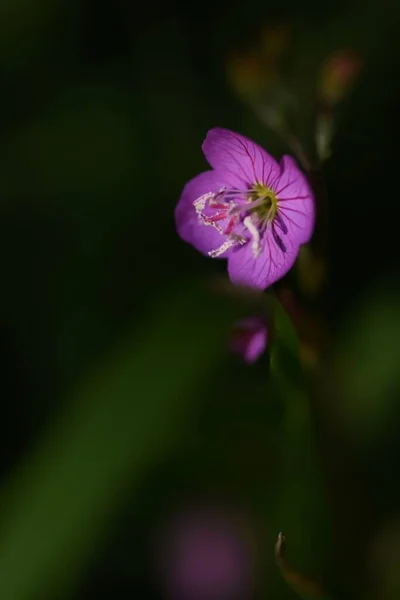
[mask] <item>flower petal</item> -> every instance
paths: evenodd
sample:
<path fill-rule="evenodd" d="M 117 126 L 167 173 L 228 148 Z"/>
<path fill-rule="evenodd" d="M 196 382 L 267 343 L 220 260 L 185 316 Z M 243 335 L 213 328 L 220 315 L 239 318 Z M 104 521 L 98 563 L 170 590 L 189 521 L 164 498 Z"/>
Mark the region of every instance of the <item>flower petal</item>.
<path fill-rule="evenodd" d="M 264 246 L 260 256 L 255 257 L 252 250 L 252 244 L 248 243 L 241 247 L 234 249 L 228 257 L 228 273 L 233 284 L 252 287 L 263 290 L 265 289 L 280 279 L 288 272 L 295 262 L 299 249 L 299 245 L 295 244 L 289 236 L 282 236 L 280 230 L 276 229 L 274 236 L 272 226 L 264 236 Z"/>
<path fill-rule="evenodd" d="M 280 168 L 275 159 L 257 144 L 246 137 L 226 129 L 220 128 L 214 128 L 209 131 L 203 143 L 202 148 L 206 159 L 213 168 L 223 171 L 232 186 L 243 187 L 243 185 L 252 185 L 257 182 L 272 187 L 280 175 Z"/>
<path fill-rule="evenodd" d="M 315 206 L 313 193 L 305 175 L 298 167 L 294 159 L 287 155 L 282 158 L 280 163 L 281 167 L 281 175 L 274 190 L 278 198 L 279 213 L 288 230 L 288 235 L 298 244 L 303 244 L 310 240 L 314 228 L 315 220 Z"/>
<path fill-rule="evenodd" d="M 220 232 L 216 227 L 203 225 L 200 220 L 193 203 L 200 197 L 209 192 L 216 192 L 227 183 L 222 180 L 220 173 L 216 171 L 207 171 L 198 175 L 187 183 L 183 189 L 180 199 L 175 209 L 175 219 L 178 235 L 185 241 L 189 243 L 202 253 L 205 254 L 221 246 L 228 237 Z M 229 253 L 229 251 L 220 257 L 225 259 Z"/>

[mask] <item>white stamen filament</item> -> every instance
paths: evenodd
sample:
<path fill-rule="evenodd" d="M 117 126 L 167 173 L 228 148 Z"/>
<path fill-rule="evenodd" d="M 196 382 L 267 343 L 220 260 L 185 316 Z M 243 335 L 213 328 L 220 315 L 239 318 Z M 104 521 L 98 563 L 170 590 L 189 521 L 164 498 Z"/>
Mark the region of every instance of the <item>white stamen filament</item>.
<path fill-rule="evenodd" d="M 212 203 L 217 203 L 221 201 L 221 198 L 223 202 L 223 197 L 225 196 L 227 189 L 226 187 L 222 187 L 215 193 L 213 193 L 212 197 L 210 200 L 210 205 L 214 204 Z"/>
<path fill-rule="evenodd" d="M 220 256 L 230 248 L 236 244 L 243 245 L 247 241 L 245 237 L 232 233 L 227 239 L 220 247 L 207 253 L 210 257 L 215 258 Z"/>
<path fill-rule="evenodd" d="M 260 239 L 260 235 L 259 231 L 257 227 L 253 222 L 250 216 L 247 216 L 243 221 L 244 226 L 247 228 L 252 238 L 252 250 L 253 254 L 256 258 L 260 255 L 261 249 Z"/>
<path fill-rule="evenodd" d="M 229 238 L 218 248 L 208 252 L 208 255 L 213 258 L 219 257 L 220 256 L 235 244 L 236 242 L 233 238 Z"/>

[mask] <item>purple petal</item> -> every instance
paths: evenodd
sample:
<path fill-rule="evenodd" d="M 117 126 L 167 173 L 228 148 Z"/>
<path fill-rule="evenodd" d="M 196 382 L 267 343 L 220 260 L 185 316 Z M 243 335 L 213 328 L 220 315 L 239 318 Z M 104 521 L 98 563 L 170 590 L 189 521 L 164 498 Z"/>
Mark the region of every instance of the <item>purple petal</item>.
<path fill-rule="evenodd" d="M 279 213 L 280 212 L 278 212 L 275 217 L 275 221 L 277 228 L 281 230 L 283 234 L 287 235 L 288 233 L 288 228 L 285 222 Z"/>
<path fill-rule="evenodd" d="M 267 329 L 263 320 L 256 317 L 250 317 L 238 323 L 233 334 L 231 342 L 231 347 L 233 351 L 244 359 L 249 364 L 254 363 L 262 355 L 266 348 L 267 344 Z"/>
<path fill-rule="evenodd" d="M 251 242 L 245 245 L 232 251 L 228 258 L 228 273 L 233 284 L 252 287 L 263 290 L 270 286 L 285 275 L 293 265 L 296 259 L 300 245 L 294 243 L 292 239 L 288 236 L 280 236 L 282 243 L 277 242 L 271 227 L 264 237 L 264 246 L 261 255 L 255 258 L 251 247 Z M 283 251 L 283 245 L 286 251 Z"/>
<path fill-rule="evenodd" d="M 275 187 L 275 192 L 278 198 L 279 213 L 288 230 L 288 235 L 293 239 L 294 243 L 301 244 L 308 242 L 311 237 L 314 228 L 315 218 L 315 209 L 313 193 L 306 177 L 291 157 L 286 155 L 282 159 L 280 164 L 282 169 L 280 178 Z"/>
<path fill-rule="evenodd" d="M 287 249 L 283 241 L 281 234 L 278 233 L 276 229 L 277 229 L 275 225 L 273 225 L 272 228 L 272 233 L 274 240 L 276 244 L 283 253 L 286 253 Z"/>
<path fill-rule="evenodd" d="M 205 156 L 210 165 L 214 168 L 224 172 L 229 179 L 232 186 L 242 187 L 246 185 L 252 185 L 257 182 L 272 187 L 280 175 L 280 168 L 275 159 L 256 143 L 239 134 L 222 128 L 215 128 L 209 131 L 203 143 L 202 148 Z"/>
<path fill-rule="evenodd" d="M 183 240 L 189 243 L 202 253 L 206 254 L 210 251 L 220 247 L 226 239 L 225 235 L 220 233 L 216 228 L 202 224 L 193 204 L 196 199 L 209 192 L 216 192 L 227 183 L 222 180 L 220 173 L 216 171 L 208 171 L 200 174 L 188 182 L 183 189 L 181 197 L 175 209 L 175 220 L 178 233 Z M 230 252 L 228 251 L 220 258 L 226 258 Z"/>

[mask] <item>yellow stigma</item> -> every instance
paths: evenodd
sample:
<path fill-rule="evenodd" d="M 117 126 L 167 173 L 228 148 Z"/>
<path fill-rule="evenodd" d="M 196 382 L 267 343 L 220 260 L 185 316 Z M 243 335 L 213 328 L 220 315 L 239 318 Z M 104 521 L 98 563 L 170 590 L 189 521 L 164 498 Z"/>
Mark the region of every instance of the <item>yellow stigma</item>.
<path fill-rule="evenodd" d="M 257 201 L 257 205 L 253 209 L 249 208 L 249 213 L 256 214 L 261 221 L 267 219 L 271 222 L 275 217 L 278 210 L 278 200 L 272 189 L 261 183 L 256 183 L 253 187 L 251 192 L 248 193 L 248 202 L 252 203 Z"/>

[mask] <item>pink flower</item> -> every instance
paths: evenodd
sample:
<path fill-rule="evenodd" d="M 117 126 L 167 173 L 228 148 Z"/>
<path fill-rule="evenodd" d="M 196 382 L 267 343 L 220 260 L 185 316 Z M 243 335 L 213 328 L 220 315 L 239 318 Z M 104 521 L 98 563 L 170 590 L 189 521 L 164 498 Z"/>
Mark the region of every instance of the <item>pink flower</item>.
<path fill-rule="evenodd" d="M 279 165 L 276 160 L 258 145 L 245 137 L 224 129 L 216 128 L 209 131 L 202 147 L 205 156 L 213 169 L 200 174 L 186 184 L 175 210 L 175 215 L 177 230 L 182 239 L 191 244 L 199 251 L 213 258 L 227 258 L 230 280 L 235 284 L 264 289 L 285 275 L 294 263 L 301 245 L 309 241 L 314 227 L 314 201 L 312 191 L 305 176 L 290 156 L 284 156 Z"/>
<path fill-rule="evenodd" d="M 249 317 L 236 324 L 231 339 L 231 350 L 240 356 L 246 363 L 253 363 L 257 361 L 266 349 L 268 338 L 268 334 L 266 325 L 263 319 L 256 317 Z"/>

